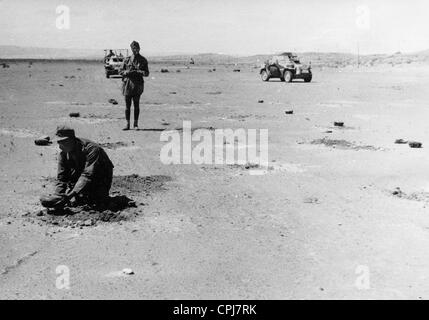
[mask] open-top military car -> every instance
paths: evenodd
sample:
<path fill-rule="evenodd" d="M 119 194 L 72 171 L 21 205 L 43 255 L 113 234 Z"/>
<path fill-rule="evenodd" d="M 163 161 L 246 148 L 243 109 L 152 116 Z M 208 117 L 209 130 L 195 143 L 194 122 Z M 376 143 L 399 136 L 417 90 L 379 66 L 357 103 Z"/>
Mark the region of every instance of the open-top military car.
<path fill-rule="evenodd" d="M 106 78 L 108 78 L 112 75 L 119 75 L 119 71 L 120 71 L 123 65 L 125 59 L 128 55 L 128 49 L 106 49 L 104 50 L 105 54 L 104 59 L 104 64 L 106 76 Z"/>
<path fill-rule="evenodd" d="M 260 73 L 261 78 L 263 81 L 267 81 L 273 78 L 279 78 L 281 81 L 290 82 L 295 79 L 302 79 L 306 82 L 310 82 L 312 79 L 312 75 L 311 66 L 302 65 L 297 56 L 290 52 L 285 52 L 278 55 L 273 56 L 270 60 L 267 61 L 261 66 Z"/>

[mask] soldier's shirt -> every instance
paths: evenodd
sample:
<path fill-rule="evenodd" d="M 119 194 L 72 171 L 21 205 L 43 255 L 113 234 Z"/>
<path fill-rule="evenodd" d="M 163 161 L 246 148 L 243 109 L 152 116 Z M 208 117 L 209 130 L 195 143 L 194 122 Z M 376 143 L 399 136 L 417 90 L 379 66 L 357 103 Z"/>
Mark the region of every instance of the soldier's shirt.
<path fill-rule="evenodd" d="M 82 193 L 92 182 L 103 181 L 103 175 L 107 170 L 111 170 L 114 166 L 101 146 L 87 139 L 77 138 L 78 142 L 78 150 L 75 152 L 69 153 L 62 151 L 60 153 L 58 163 L 56 194 L 64 194 L 69 184 L 75 184 L 72 191 L 78 194 Z"/>
<path fill-rule="evenodd" d="M 141 95 L 144 90 L 144 81 L 143 76 L 149 76 L 148 60 L 139 54 L 137 55 L 133 55 L 125 59 L 123 66 L 121 70 L 121 74 L 122 76 L 124 71 L 129 71 L 129 74 L 127 76 L 123 76 L 122 92 L 124 96 L 130 96 Z"/>

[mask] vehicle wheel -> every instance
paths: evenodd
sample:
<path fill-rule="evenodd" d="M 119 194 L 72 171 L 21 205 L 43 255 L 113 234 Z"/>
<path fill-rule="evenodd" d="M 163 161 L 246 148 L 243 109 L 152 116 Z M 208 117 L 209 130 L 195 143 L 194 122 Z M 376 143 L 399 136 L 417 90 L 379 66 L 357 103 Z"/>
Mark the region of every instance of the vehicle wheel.
<path fill-rule="evenodd" d="M 286 82 L 291 82 L 293 78 L 293 73 L 290 71 L 285 71 L 284 76 L 285 83 Z"/>
<path fill-rule="evenodd" d="M 110 74 L 108 73 L 106 73 L 106 78 L 110 78 Z"/>
<path fill-rule="evenodd" d="M 267 81 L 269 80 L 269 76 L 267 72 L 264 70 L 261 72 L 261 77 L 262 81 Z"/>
<path fill-rule="evenodd" d="M 307 82 L 311 82 L 312 78 L 312 75 L 311 74 L 303 79 L 305 80 L 303 81 Z"/>

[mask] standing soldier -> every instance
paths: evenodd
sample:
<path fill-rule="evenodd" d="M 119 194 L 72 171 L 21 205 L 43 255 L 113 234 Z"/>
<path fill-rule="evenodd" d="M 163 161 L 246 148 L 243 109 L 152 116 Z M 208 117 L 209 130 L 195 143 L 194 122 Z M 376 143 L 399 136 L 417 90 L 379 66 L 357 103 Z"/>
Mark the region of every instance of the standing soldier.
<path fill-rule="evenodd" d="M 148 64 L 147 59 L 139 54 L 140 50 L 139 42 L 133 41 L 130 46 L 133 54 L 125 59 L 122 69 L 120 73 L 123 77 L 122 92 L 125 97 L 126 108 L 125 113 L 127 124 L 123 130 L 130 130 L 130 124 L 131 104 L 133 101 L 134 107 L 134 128 L 138 128 L 139 106 L 140 97 L 144 90 L 144 81 L 143 77 L 147 77 L 149 74 Z"/>
<path fill-rule="evenodd" d="M 54 195 L 42 196 L 40 199 L 42 205 L 49 208 L 59 208 L 65 206 L 72 198 L 76 199 L 77 203 L 86 204 L 106 205 L 109 198 L 109 191 L 112 183 L 113 171 L 113 165 L 106 153 L 99 145 L 89 140 L 81 138 L 77 138 L 73 129 L 65 126 L 58 126 L 56 133 L 56 139 L 61 150 L 59 157 L 56 188 Z"/>

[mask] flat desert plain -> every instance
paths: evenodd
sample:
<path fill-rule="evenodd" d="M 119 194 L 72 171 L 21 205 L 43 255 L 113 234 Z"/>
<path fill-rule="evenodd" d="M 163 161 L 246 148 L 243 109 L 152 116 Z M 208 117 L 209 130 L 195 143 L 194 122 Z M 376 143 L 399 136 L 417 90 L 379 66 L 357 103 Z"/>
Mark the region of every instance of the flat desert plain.
<path fill-rule="evenodd" d="M 0 298 L 7 299 L 138 299 L 375 299 L 429 299 L 429 125 L 429 67 L 421 65 L 351 69 L 315 69 L 312 83 L 271 81 L 262 83 L 254 66 L 240 66 L 241 72 L 233 72 L 233 66 L 182 66 L 151 64 L 141 103 L 140 130 L 124 131 L 124 106 L 120 78 L 106 80 L 102 62 L 40 62 L 10 62 L 10 68 L 0 68 Z M 51 223 L 39 204 L 39 196 L 51 190 L 57 167 L 58 145 L 36 146 L 33 141 L 44 134 L 53 137 L 58 124 L 72 125 L 79 137 L 86 137 L 102 144 L 115 165 L 112 193 L 125 195 L 135 201 L 136 207 L 125 210 L 123 220 L 69 225 Z M 160 150 L 167 143 L 159 140 L 163 130 L 181 129 L 184 121 L 191 121 L 193 128 L 205 128 L 211 132 L 219 128 L 269 129 L 269 166 L 259 175 L 252 175 L 246 166 L 205 164 L 164 164 L 160 159 Z M 407 144 L 395 144 L 396 138 L 423 142 L 421 149 L 410 148 Z M 132 276 L 121 273 L 124 268 L 132 268 Z M 79 112 L 80 118 L 69 118 L 69 112 Z M 344 122 L 344 127 L 334 127 L 334 121 Z M 108 99 L 116 99 L 120 104 L 109 104 Z M 161 74 L 160 68 L 168 68 L 170 72 Z M 291 108 L 294 114 L 284 114 Z"/>

